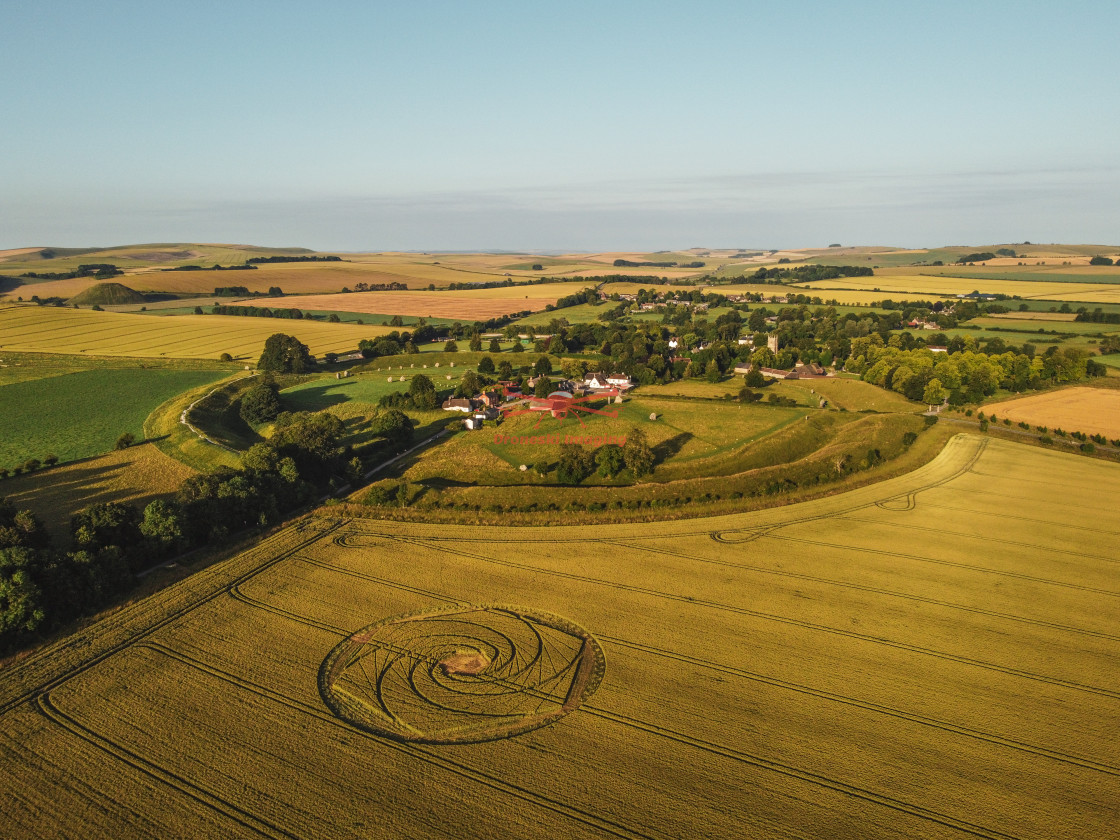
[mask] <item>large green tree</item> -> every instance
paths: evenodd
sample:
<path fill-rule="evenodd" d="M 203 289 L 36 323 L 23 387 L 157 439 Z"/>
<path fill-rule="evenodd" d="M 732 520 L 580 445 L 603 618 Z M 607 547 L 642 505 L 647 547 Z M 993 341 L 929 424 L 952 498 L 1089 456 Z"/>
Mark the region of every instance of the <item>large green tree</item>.
<path fill-rule="evenodd" d="M 278 333 L 268 337 L 257 365 L 259 370 L 283 373 L 303 373 L 309 370 L 314 364 L 307 346 L 301 342 L 294 336 Z"/>

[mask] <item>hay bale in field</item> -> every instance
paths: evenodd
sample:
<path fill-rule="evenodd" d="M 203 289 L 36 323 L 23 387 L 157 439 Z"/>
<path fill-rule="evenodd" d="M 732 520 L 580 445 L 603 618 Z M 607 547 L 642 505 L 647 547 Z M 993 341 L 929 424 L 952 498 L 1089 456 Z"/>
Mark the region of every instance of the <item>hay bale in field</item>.
<path fill-rule="evenodd" d="M 393 376 L 389 376 L 388 378 L 388 382 L 390 382 L 390 383 L 394 381 L 394 377 Z"/>
<path fill-rule="evenodd" d="M 654 421 L 656 421 L 657 417 L 657 413 L 651 413 L 649 416 L 649 420 Z"/>

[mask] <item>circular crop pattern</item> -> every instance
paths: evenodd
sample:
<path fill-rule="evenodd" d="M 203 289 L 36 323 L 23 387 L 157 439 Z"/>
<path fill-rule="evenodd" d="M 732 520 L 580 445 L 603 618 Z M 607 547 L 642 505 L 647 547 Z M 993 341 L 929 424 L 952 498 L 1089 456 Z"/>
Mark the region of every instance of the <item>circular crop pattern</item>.
<path fill-rule="evenodd" d="M 471 743 L 516 735 L 551 723 L 574 709 L 597 689 L 606 665 L 600 645 L 586 630 L 558 616 L 509 606 L 459 606 L 386 619 L 354 633 L 331 651 L 320 669 L 319 688 L 326 703 L 337 715 L 366 730 L 398 740 L 431 743 Z"/>

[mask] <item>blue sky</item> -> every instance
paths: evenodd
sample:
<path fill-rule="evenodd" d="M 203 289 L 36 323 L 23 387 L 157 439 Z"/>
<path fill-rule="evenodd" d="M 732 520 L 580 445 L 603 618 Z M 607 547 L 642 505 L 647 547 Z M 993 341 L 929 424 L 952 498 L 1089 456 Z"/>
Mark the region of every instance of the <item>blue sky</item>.
<path fill-rule="evenodd" d="M 1120 243 L 1120 3 L 1102 0 L 1064 2 L 702 2 L 329 2 L 5 2 L 0 72 L 0 247 L 210 240 L 332 249 L 654 249 L 691 247 L 810 247 L 832 243 L 924 246 L 1021 241 Z"/>

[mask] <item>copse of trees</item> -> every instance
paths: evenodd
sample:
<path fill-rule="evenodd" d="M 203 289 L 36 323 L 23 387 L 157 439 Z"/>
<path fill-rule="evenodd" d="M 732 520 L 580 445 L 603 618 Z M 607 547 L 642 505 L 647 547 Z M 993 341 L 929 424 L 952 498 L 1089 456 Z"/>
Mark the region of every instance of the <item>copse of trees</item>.
<path fill-rule="evenodd" d="M 253 257 L 246 260 L 246 263 L 255 264 L 289 263 L 302 262 L 335 262 L 344 261 L 341 257 L 334 255 L 278 255 L 276 256 Z"/>

